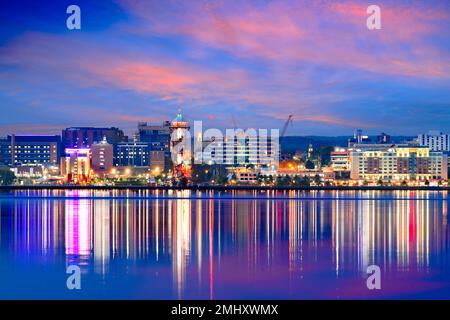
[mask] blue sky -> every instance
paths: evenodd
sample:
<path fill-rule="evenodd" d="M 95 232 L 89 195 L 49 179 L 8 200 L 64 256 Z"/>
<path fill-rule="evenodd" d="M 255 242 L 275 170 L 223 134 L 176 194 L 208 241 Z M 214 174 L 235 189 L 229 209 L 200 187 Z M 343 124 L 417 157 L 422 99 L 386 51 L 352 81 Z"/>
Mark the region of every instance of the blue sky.
<path fill-rule="evenodd" d="M 373 2 L 357 1 L 223 1 L 128 0 L 106 1 L 36 1 L 2 0 L 0 19 L 0 135 L 15 133 L 58 133 L 66 126 L 119 126 L 129 133 L 135 130 L 138 121 L 158 122 L 173 118 L 180 107 L 189 120 L 204 120 L 204 127 L 233 128 L 233 117 L 239 127 L 280 128 L 289 115 L 293 113 L 295 121 L 288 134 L 311 135 L 349 135 L 356 128 L 362 128 L 370 133 L 415 134 L 433 129 L 450 132 L 450 1 L 376 1 L 382 11 L 382 30 L 369 31 L 366 27 L 366 7 Z M 66 27 L 66 9 L 72 3 L 81 7 L 82 30 L 69 31 Z"/>

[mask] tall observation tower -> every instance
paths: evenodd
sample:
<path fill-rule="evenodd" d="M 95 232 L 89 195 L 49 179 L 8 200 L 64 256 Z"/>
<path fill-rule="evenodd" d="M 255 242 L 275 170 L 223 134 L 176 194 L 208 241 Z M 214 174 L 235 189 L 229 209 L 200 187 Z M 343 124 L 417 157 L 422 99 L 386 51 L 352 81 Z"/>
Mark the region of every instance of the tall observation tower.
<path fill-rule="evenodd" d="M 184 120 L 182 113 L 179 111 L 176 117 L 171 124 L 171 150 L 173 165 L 172 169 L 174 176 L 180 178 L 184 177 L 189 179 L 191 175 L 191 155 L 190 144 L 191 144 L 189 131 L 190 127 L 188 122 Z"/>

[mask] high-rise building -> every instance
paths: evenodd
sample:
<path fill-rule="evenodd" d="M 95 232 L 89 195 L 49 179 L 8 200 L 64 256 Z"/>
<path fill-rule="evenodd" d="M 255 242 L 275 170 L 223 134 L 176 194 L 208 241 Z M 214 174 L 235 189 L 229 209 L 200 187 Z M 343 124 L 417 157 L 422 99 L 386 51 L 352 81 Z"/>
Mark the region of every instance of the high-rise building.
<path fill-rule="evenodd" d="M 169 148 L 170 144 L 170 125 L 171 125 L 169 121 L 165 121 L 160 125 L 152 125 L 145 123 L 147 122 L 142 122 L 138 124 L 138 130 L 139 140 L 142 142 L 146 142 L 151 144 L 154 146 L 158 146 L 162 147 Z"/>
<path fill-rule="evenodd" d="M 109 144 L 115 145 L 120 142 L 124 142 L 128 141 L 128 137 L 124 135 L 123 131 L 115 127 L 107 128 L 81 127 L 71 127 L 63 130 L 62 133 L 62 143 L 63 149 L 68 148 L 90 148 L 94 143 L 98 143 L 102 141 L 105 136 L 106 140 Z"/>
<path fill-rule="evenodd" d="M 435 180 L 448 180 L 448 170 L 447 168 L 448 158 L 446 154 L 442 152 L 431 152 L 429 148 L 425 147 L 396 147 L 383 150 L 359 150 L 351 151 L 351 178 L 354 180 L 359 180 L 376 181 L 380 180 L 387 181 L 405 181 L 414 180 L 418 181 Z"/>
<path fill-rule="evenodd" d="M 450 142 L 449 135 L 438 131 L 429 131 L 429 133 L 427 134 L 420 134 L 418 137 L 419 142 L 421 146 L 425 146 L 430 148 L 430 150 L 435 151 L 450 151 Z"/>
<path fill-rule="evenodd" d="M 114 159 L 114 165 L 117 166 L 149 167 L 150 163 L 150 151 L 149 144 L 144 142 L 124 142 L 116 144 L 116 149 Z"/>
<path fill-rule="evenodd" d="M 148 143 L 151 157 L 151 166 L 160 168 L 163 171 L 169 170 L 170 160 L 170 152 L 171 130 L 171 125 L 170 121 L 165 121 L 160 125 L 150 125 L 144 122 L 138 124 L 138 133 L 139 141 L 142 142 Z M 156 163 L 152 164 L 153 160 Z"/>
<path fill-rule="evenodd" d="M 14 166 L 28 164 L 58 165 L 60 152 L 60 136 L 54 135 L 11 135 L 7 137 L 7 141 L 2 141 L 3 157 L 2 155 L 3 161 L 5 161 L 4 157 L 9 155 L 11 160 L 6 163 Z"/>
<path fill-rule="evenodd" d="M 92 168 L 94 173 L 102 175 L 109 173 L 113 166 L 113 162 L 114 154 L 113 145 L 107 142 L 106 137 L 99 143 L 94 143 L 91 148 L 92 158 Z"/>
<path fill-rule="evenodd" d="M 242 131 L 235 131 L 233 135 L 224 137 L 204 138 L 201 134 L 197 137 L 193 147 L 197 149 L 194 155 L 195 163 L 214 164 L 219 164 L 229 168 L 234 167 L 244 167 L 252 164 L 256 168 L 264 169 L 264 174 L 274 174 L 278 169 L 278 165 L 280 157 L 279 143 L 278 136 L 261 135 L 254 131 L 247 130 L 246 132 Z"/>
<path fill-rule="evenodd" d="M 61 173 L 64 177 L 67 182 L 79 183 L 88 182 L 91 177 L 91 149 L 87 148 L 65 148 L 65 156 L 61 160 Z"/>

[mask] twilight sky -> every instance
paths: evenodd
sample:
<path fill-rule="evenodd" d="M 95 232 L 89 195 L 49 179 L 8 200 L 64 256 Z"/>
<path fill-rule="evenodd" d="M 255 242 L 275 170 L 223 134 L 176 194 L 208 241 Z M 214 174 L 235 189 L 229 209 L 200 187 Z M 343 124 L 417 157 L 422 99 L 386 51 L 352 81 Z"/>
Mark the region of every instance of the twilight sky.
<path fill-rule="evenodd" d="M 159 122 L 173 118 L 180 107 L 189 120 L 203 120 L 205 127 L 232 128 L 234 120 L 238 127 L 280 128 L 291 113 L 296 119 L 287 135 L 350 135 L 357 126 L 372 134 L 384 131 L 393 134 L 415 134 L 433 129 L 450 132 L 450 0 L 305 1 L 233 0 L 118 0 L 114 1 L 70 0 L 39 1 L 2 0 L 0 7 L 0 135 L 15 133 L 58 133 L 66 126 L 119 126 L 129 133 L 135 131 L 137 121 Z M 369 31 L 366 26 L 367 6 L 375 3 L 382 8 L 382 30 Z M 72 3 L 81 7 L 82 30 L 69 31 L 66 27 L 66 9 Z"/>

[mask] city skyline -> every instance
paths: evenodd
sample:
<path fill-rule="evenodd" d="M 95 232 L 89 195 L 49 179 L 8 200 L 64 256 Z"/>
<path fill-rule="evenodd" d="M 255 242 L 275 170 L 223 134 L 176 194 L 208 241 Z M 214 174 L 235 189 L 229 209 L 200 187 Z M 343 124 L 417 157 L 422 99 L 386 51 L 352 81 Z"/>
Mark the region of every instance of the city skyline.
<path fill-rule="evenodd" d="M 212 127 L 223 128 L 232 127 L 281 128 L 290 113 L 294 115 L 295 124 L 286 135 L 316 135 L 333 136 L 352 135 L 354 128 L 362 128 L 371 135 L 384 131 L 394 135 L 416 135 L 433 129 L 450 132 L 450 38 L 448 34 L 450 6 L 441 2 L 377 1 L 382 10 L 382 29 L 371 31 L 366 28 L 366 8 L 371 3 L 348 1 L 337 3 L 301 1 L 207 1 L 185 2 L 178 1 L 154 2 L 125 0 L 97 3 L 82 0 L 74 2 L 50 2 L 44 5 L 24 0 L 20 6 L 9 0 L 3 4 L 0 19 L 7 26 L 0 33 L 0 134 L 60 134 L 62 128 L 74 126 L 119 127 L 130 135 L 140 120 L 158 124 L 173 118 L 180 107 L 189 121 L 200 120 Z M 80 5 L 82 15 L 81 30 L 67 30 L 66 25 L 66 7 L 71 4 Z"/>

